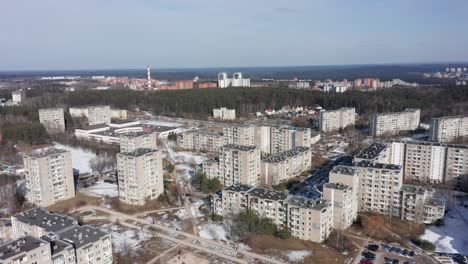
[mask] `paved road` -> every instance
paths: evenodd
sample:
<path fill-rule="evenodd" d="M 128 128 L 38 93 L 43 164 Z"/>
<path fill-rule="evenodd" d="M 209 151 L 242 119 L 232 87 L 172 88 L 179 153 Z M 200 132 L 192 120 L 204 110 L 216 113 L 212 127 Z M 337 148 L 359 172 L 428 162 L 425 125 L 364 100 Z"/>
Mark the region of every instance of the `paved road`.
<path fill-rule="evenodd" d="M 82 211 L 93 210 L 105 212 L 119 220 L 120 223 L 136 229 L 141 229 L 141 227 L 124 222 L 127 220 L 131 220 L 137 223 L 139 223 L 147 227 L 152 227 L 161 230 L 162 232 L 154 232 L 156 235 L 168 240 L 187 246 L 199 249 L 206 252 L 231 260 L 237 263 L 247 263 L 253 259 L 258 259 L 268 263 L 283 264 L 283 262 L 275 260 L 265 256 L 241 249 L 235 251 L 232 247 L 219 242 L 197 236 L 158 224 L 148 224 L 148 222 L 142 219 L 136 217 L 97 206 L 92 206 L 88 205 L 79 208 L 74 211 Z M 230 256 L 218 250 L 213 250 L 209 248 L 210 246 L 219 248 L 225 250 L 226 252 L 231 251 L 237 252 L 244 256 L 243 258 Z M 179 235 L 189 238 L 185 240 L 174 237 L 175 235 Z M 196 240 L 203 242 L 198 245 L 192 243 Z M 164 232 L 171 235 L 172 236 L 165 235 Z"/>

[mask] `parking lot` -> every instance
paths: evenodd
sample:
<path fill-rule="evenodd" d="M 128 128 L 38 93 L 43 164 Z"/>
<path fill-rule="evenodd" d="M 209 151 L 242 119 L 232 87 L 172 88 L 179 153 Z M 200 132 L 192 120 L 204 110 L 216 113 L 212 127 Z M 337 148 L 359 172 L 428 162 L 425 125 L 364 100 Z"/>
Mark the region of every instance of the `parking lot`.
<path fill-rule="evenodd" d="M 362 257 L 361 263 L 366 264 L 373 264 L 371 263 L 380 264 L 420 264 L 425 263 L 419 255 L 415 251 L 407 249 L 402 247 L 384 244 L 369 244 L 364 252 L 362 252 L 361 259 Z"/>

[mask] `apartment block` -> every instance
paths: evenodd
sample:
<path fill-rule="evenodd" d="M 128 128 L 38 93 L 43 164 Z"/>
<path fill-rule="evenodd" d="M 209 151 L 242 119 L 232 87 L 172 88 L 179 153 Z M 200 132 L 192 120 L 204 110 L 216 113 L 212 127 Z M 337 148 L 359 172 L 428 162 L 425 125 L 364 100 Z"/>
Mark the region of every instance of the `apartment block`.
<path fill-rule="evenodd" d="M 422 182 L 439 183 L 444 182 L 446 151 L 446 147 L 442 145 L 429 143 L 406 143 L 405 168 L 405 178 L 408 180 L 414 180 Z"/>
<path fill-rule="evenodd" d="M 445 176 L 445 182 L 451 182 L 457 188 L 461 188 L 462 185 L 467 183 L 468 179 L 468 145 L 448 145 L 446 153 Z"/>
<path fill-rule="evenodd" d="M 153 132 L 134 132 L 132 133 L 123 133 L 120 137 L 120 152 L 132 152 L 140 148 L 157 149 L 157 133 Z"/>
<path fill-rule="evenodd" d="M 261 156 L 259 148 L 254 146 L 228 145 L 224 145 L 221 150 L 222 155 L 220 157 L 220 167 L 223 171 L 223 181 L 221 181 L 225 187 L 238 183 L 247 184 L 253 186 L 257 186 L 260 184 L 261 176 Z"/>
<path fill-rule="evenodd" d="M 146 200 L 153 200 L 158 198 L 164 191 L 163 182 L 163 175 L 162 156 L 161 151 L 151 149 L 141 148 L 132 152 L 118 153 L 117 156 L 117 163 L 119 179 L 119 198 L 121 202 L 128 204 L 141 206 L 145 204 Z"/>
<path fill-rule="evenodd" d="M 258 188 L 246 185 L 238 184 L 231 186 L 212 196 L 212 203 L 214 212 L 226 216 L 244 211 L 248 209 L 252 210 L 261 216 L 269 219 L 280 228 L 289 228 L 293 237 L 316 242 L 323 242 L 329 235 L 333 226 L 332 212 L 329 202 L 321 199 L 314 200 L 302 197 L 293 197 L 281 192 Z"/>
<path fill-rule="evenodd" d="M 356 115 L 355 108 L 341 108 L 336 110 L 324 110 L 319 113 L 319 128 L 320 132 L 334 132 L 347 127 L 348 126 L 354 126 L 355 122 L 355 117 Z"/>
<path fill-rule="evenodd" d="M 39 119 L 41 124 L 43 124 L 46 129 L 48 133 L 60 133 L 65 131 L 64 111 L 63 108 L 47 108 L 45 109 L 39 109 Z"/>
<path fill-rule="evenodd" d="M 108 106 L 89 106 L 91 107 L 83 108 L 69 108 L 69 111 L 72 117 L 86 117 L 88 120 L 88 125 L 93 126 L 91 125 L 104 124 L 111 124 L 112 113 L 110 107 Z"/>
<path fill-rule="evenodd" d="M 467 138 L 468 136 L 468 116 L 447 116 L 449 117 L 434 118 L 431 120 L 430 127 L 430 141 L 440 142 L 444 143 L 453 141 L 458 139 Z"/>
<path fill-rule="evenodd" d="M 214 158 L 207 160 L 203 161 L 202 165 L 202 169 L 209 179 L 217 178 L 220 182 L 224 182 L 224 171 L 222 168 L 219 158 Z"/>
<path fill-rule="evenodd" d="M 433 198 L 431 192 L 426 187 L 420 186 L 404 184 L 401 189 L 401 217 L 403 220 L 412 221 L 419 223 L 431 224 L 438 220 L 444 218 L 445 206 L 445 201 L 439 199 Z"/>
<path fill-rule="evenodd" d="M 224 144 L 224 139 L 223 134 L 215 132 L 211 132 L 200 130 L 191 130 L 182 133 L 178 135 L 177 140 L 177 144 L 180 148 L 184 149 L 188 149 L 200 151 L 216 152 L 220 152 L 221 148 Z"/>
<path fill-rule="evenodd" d="M 251 125 L 232 125 L 230 126 L 224 126 L 223 130 L 224 140 L 224 144 L 232 144 L 249 146 L 253 146 L 255 142 L 254 143 L 255 131 L 255 126 Z"/>
<path fill-rule="evenodd" d="M 293 148 L 297 146 L 310 147 L 312 143 L 311 130 L 310 128 L 303 128 L 283 126 L 255 126 L 254 144 L 260 147 L 262 153 L 269 154 L 275 154 L 280 153 Z"/>
<path fill-rule="evenodd" d="M 71 152 L 64 150 L 49 148 L 44 148 L 27 153 L 23 155 L 23 160 L 25 172 L 26 188 L 26 199 L 30 202 L 40 206 L 48 206 L 54 204 L 59 201 L 65 200 L 75 196 L 75 190 L 74 186 L 72 165 Z"/>
<path fill-rule="evenodd" d="M 359 172 L 359 183 L 360 187 L 359 192 L 359 211 L 366 212 L 373 212 L 385 215 L 390 215 L 399 216 L 400 204 L 400 189 L 403 183 L 403 167 L 399 165 L 376 163 L 366 161 L 362 161 L 355 164 L 355 165 Z"/>
<path fill-rule="evenodd" d="M 396 135 L 402 131 L 410 131 L 415 130 L 419 127 L 420 121 L 420 109 L 410 108 L 412 109 L 406 109 L 402 112 L 385 113 L 373 114 L 370 119 L 370 132 L 373 137 Z"/>
<path fill-rule="evenodd" d="M 17 104 L 18 103 L 24 102 L 26 98 L 26 95 L 25 90 L 21 89 L 14 91 L 12 91 L 12 102 Z"/>
<path fill-rule="evenodd" d="M 92 226 L 86 225 L 82 226 L 76 226 L 59 234 L 60 239 L 69 243 L 72 244 L 75 250 L 76 263 L 111 264 L 113 261 L 111 236 Z"/>
<path fill-rule="evenodd" d="M 224 107 L 220 108 L 213 109 L 213 117 L 214 119 L 229 120 L 234 120 L 236 117 L 236 113 L 235 109 L 228 109 Z"/>
<path fill-rule="evenodd" d="M 21 241 L 26 238 L 34 242 L 36 246 L 40 244 L 49 250 L 48 252 L 41 249 L 41 255 L 48 256 L 38 261 L 39 254 L 35 255 L 35 251 L 30 253 L 31 247 L 24 247 L 16 248 L 15 252 L 21 257 L 16 260 L 23 258 L 21 263 L 68 264 L 86 264 L 91 263 L 108 264 L 112 264 L 112 244 L 110 235 L 92 226 L 87 225 L 79 226 L 76 220 L 68 216 L 49 212 L 43 208 L 35 208 L 12 216 L 12 224 L 15 241 Z M 2 262 L 2 257 L 0 253 L 0 263 L 13 263 L 11 262 Z M 25 255 L 30 257 L 24 259 Z"/>
<path fill-rule="evenodd" d="M 262 184 L 267 185 L 277 185 L 288 180 L 300 175 L 301 173 L 310 169 L 312 164 L 312 156 L 310 148 L 306 147 L 295 147 L 291 149 L 271 156 L 267 158 L 262 160 L 261 164 Z"/>
<path fill-rule="evenodd" d="M 355 167 L 340 165 L 334 167 L 329 174 L 329 183 L 324 185 L 322 198 L 330 202 L 333 209 L 333 226 L 337 229 L 343 230 L 351 226 L 357 217 L 359 201 L 359 171 Z"/>
<path fill-rule="evenodd" d="M 28 264 L 36 264 L 41 263 L 48 264 L 52 264 L 51 258 L 51 251 L 50 244 L 44 240 L 28 236 L 13 240 L 0 245 L 0 263 L 5 264 L 15 263 Z"/>

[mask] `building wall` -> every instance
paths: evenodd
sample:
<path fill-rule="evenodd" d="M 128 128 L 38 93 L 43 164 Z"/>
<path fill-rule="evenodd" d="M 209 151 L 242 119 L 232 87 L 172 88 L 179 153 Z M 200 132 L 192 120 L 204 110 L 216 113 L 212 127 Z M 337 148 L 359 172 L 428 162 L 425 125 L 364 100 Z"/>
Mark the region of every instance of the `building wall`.
<path fill-rule="evenodd" d="M 130 134 L 129 135 L 123 134 L 120 138 L 120 152 L 124 153 L 127 152 L 132 152 L 140 148 L 156 149 L 157 147 L 157 138 L 156 133 L 152 132 L 152 133 L 143 134 L 135 136 Z"/>
<path fill-rule="evenodd" d="M 351 126 L 355 124 L 355 108 L 341 108 L 336 110 L 324 110 L 319 113 L 319 130 L 322 132 L 334 132 L 347 127 L 347 126 Z"/>
<path fill-rule="evenodd" d="M 405 178 L 409 180 L 414 180 L 424 182 L 440 183 L 444 181 L 445 161 L 446 151 L 444 146 L 440 146 L 429 144 L 418 144 L 406 143 L 405 174 Z"/>
<path fill-rule="evenodd" d="M 459 138 L 468 137 L 468 116 L 450 116 L 452 117 L 432 118 L 430 126 L 430 140 L 438 142 L 450 142 Z"/>
<path fill-rule="evenodd" d="M 463 148 L 459 147 L 449 146 L 446 153 L 445 178 L 445 182 L 452 182 L 455 187 L 461 188 L 463 183 L 467 180 L 466 178 L 468 174 L 468 148 Z"/>
<path fill-rule="evenodd" d="M 71 155 L 70 151 L 62 151 L 58 153 L 53 153 L 42 157 L 38 157 L 28 154 L 24 155 L 23 159 L 25 171 L 26 187 L 27 188 L 26 197 L 28 201 L 37 205 L 45 207 L 54 204 L 59 201 L 69 199 L 75 196 Z"/>
<path fill-rule="evenodd" d="M 49 108 L 45 109 L 39 109 L 39 119 L 41 124 L 43 124 L 46 129 L 48 133 L 57 133 L 64 132 L 65 130 L 64 112 L 63 108 Z"/>
<path fill-rule="evenodd" d="M 119 181 L 119 198 L 121 202 L 134 205 L 145 205 L 146 199 L 153 200 L 157 199 L 164 191 L 163 178 L 162 156 L 161 151 L 153 150 L 148 150 L 143 154 L 135 156 L 133 153 L 121 153 L 117 154 L 117 158 Z"/>
<path fill-rule="evenodd" d="M 93 243 L 88 244 L 82 247 L 76 248 L 76 258 L 78 264 L 90 263 L 101 264 L 109 264 L 113 263 L 112 252 L 112 246 L 111 239 L 110 235 L 106 235 L 99 240 Z"/>
<path fill-rule="evenodd" d="M 312 164 L 311 160 L 312 156 L 310 148 L 302 148 L 298 147 L 275 155 L 266 159 L 262 160 L 261 168 L 262 178 L 262 183 L 266 185 L 277 185 L 281 183 L 289 180 L 295 177 L 300 175 L 301 173 L 310 169 Z M 275 161 L 275 156 L 277 158 Z"/>
<path fill-rule="evenodd" d="M 370 130 L 372 136 L 377 137 L 387 135 L 397 135 L 401 131 L 408 131 L 415 130 L 419 127 L 420 119 L 420 109 L 407 109 L 402 112 L 389 113 L 377 114 L 372 115 L 370 122 Z"/>
<path fill-rule="evenodd" d="M 258 186 L 260 183 L 261 171 L 260 167 L 261 161 L 261 156 L 260 151 L 257 147 L 253 147 L 247 150 L 242 150 L 237 146 L 227 145 L 222 147 L 222 155 L 220 158 L 221 167 L 223 171 L 223 180 L 222 182 L 224 186 L 229 186 L 238 183 L 247 184 L 253 186 Z"/>
<path fill-rule="evenodd" d="M 228 109 L 224 107 L 216 109 L 213 109 L 213 118 L 217 119 L 228 120 L 233 120 L 236 118 L 236 114 L 235 109 Z"/>
<path fill-rule="evenodd" d="M 255 136 L 255 127 L 252 125 L 233 125 L 231 126 L 224 126 L 223 131 L 224 140 L 224 144 L 232 144 L 248 146 L 253 146 L 255 142 L 254 140 Z"/>
<path fill-rule="evenodd" d="M 201 151 L 216 152 L 220 152 L 221 148 L 224 144 L 224 136 L 219 133 L 202 131 L 198 130 L 194 130 L 188 131 L 182 133 L 178 135 L 177 139 L 177 143 L 180 148 L 187 149 L 191 149 Z"/>
<path fill-rule="evenodd" d="M 13 241 L 8 242 L 3 245 L 10 245 L 11 249 L 9 250 L 14 250 L 18 249 L 17 254 L 13 254 L 11 257 L 7 258 L 0 257 L 0 263 L 10 264 L 10 263 L 33 264 L 51 264 L 51 253 L 50 244 L 45 241 L 41 239 L 28 237 L 24 238 L 19 238 Z M 26 251 L 22 247 L 17 245 L 25 245 L 25 240 L 30 245 L 34 245 L 31 243 L 38 244 L 33 248 Z M 29 248 L 25 246 L 24 248 Z"/>
<path fill-rule="evenodd" d="M 111 111 L 109 106 L 93 106 L 88 108 L 88 121 L 89 125 L 104 124 L 102 123 L 109 124 L 111 123 Z"/>

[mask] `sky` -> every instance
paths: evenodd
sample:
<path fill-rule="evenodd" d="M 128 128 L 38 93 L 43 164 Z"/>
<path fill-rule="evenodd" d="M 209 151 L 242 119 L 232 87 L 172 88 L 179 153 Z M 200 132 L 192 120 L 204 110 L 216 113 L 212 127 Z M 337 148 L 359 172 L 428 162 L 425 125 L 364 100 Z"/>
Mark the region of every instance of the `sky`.
<path fill-rule="evenodd" d="M 148 63 L 154 68 L 174 68 L 327 65 L 399 63 L 452 62 L 468 62 L 468 0 L 201 0 L 0 0 L 0 71 L 19 70 L 127 69 L 136 68 L 145 68 Z"/>

